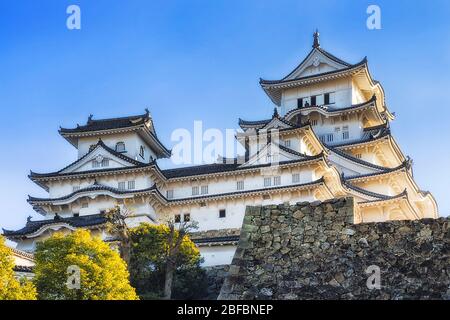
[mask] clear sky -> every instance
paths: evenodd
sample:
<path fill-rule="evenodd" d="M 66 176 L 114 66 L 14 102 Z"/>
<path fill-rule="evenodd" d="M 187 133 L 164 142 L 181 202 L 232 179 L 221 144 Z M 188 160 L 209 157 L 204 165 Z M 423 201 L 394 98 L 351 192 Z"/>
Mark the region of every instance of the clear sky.
<path fill-rule="evenodd" d="M 30 169 L 39 172 L 56 171 L 76 159 L 76 150 L 57 133 L 59 126 L 71 127 L 85 122 L 90 112 L 97 118 L 143 113 L 145 106 L 151 110 L 159 137 L 170 148 L 170 133 L 177 128 L 192 128 L 194 120 L 203 120 L 204 128 L 236 128 L 238 117 L 250 120 L 268 118 L 274 106 L 258 85 L 258 78 L 278 79 L 290 72 L 311 49 L 313 31 L 319 27 L 322 48 L 353 64 L 367 55 L 373 77 L 382 82 L 386 93 L 387 106 L 398 116 L 392 124 L 392 130 L 404 153 L 414 159 L 414 175 L 421 188 L 432 191 L 436 198 L 442 215 L 450 214 L 449 186 L 450 170 L 450 5 L 450 1 L 361 1 L 351 0 L 321 1 L 205 0 L 201 1 L 87 0 L 1 0 L 0 5 L 0 103 L 2 118 L 0 129 L 1 145 L 0 226 L 9 229 L 22 228 L 28 215 L 41 219 L 26 202 L 27 195 L 46 196 L 46 192 L 26 178 Z M 66 7 L 75 3 L 81 7 L 81 30 L 68 30 L 66 26 Z M 371 3 L 381 7 L 381 30 L 368 30 L 366 26 L 366 9 Z"/>

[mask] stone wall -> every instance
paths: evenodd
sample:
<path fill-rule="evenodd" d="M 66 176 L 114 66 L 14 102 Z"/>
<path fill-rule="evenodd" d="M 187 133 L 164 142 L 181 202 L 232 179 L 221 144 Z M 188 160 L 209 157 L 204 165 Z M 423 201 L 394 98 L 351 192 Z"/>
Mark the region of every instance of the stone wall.
<path fill-rule="evenodd" d="M 323 202 L 301 203 L 291 206 L 285 205 L 258 207 L 247 207 L 239 244 L 227 277 L 220 293 L 219 299 L 419 299 L 449 299 L 450 295 L 449 284 L 450 267 L 449 260 L 449 241 L 450 235 L 448 218 L 426 219 L 415 221 L 395 221 L 376 223 L 353 224 L 353 216 L 354 206 L 352 197 Z M 376 268 L 380 269 L 381 288 L 376 289 Z M 366 285 L 370 277 L 371 290 Z"/>
<path fill-rule="evenodd" d="M 230 265 L 220 265 L 216 266 L 212 266 L 204 268 L 206 272 L 208 285 L 207 294 L 204 299 L 211 300 L 216 300 L 219 294 L 224 281 L 228 273 Z"/>

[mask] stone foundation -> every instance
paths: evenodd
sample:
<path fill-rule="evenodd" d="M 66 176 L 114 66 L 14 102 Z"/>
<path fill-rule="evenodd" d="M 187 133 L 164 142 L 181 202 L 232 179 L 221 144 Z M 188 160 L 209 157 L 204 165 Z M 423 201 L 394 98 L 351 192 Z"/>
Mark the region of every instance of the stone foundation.
<path fill-rule="evenodd" d="M 221 290 L 219 299 L 450 299 L 449 218 L 429 219 L 410 221 L 393 221 L 378 223 L 353 224 L 354 203 L 352 198 L 344 198 L 324 202 L 302 203 L 295 205 L 275 205 L 252 207 L 247 207 L 239 243 L 229 273 Z M 377 289 L 377 269 L 380 270 L 380 287 Z"/>

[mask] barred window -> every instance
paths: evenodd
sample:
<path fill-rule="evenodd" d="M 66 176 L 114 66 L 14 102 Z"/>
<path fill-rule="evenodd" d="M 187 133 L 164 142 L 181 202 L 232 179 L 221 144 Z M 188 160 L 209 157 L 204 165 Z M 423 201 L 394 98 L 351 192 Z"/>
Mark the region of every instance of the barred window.
<path fill-rule="evenodd" d="M 244 190 L 244 181 L 237 181 L 237 190 Z"/>
<path fill-rule="evenodd" d="M 199 187 L 197 186 L 193 186 L 192 189 L 192 194 L 193 196 L 198 195 L 199 195 Z"/>
<path fill-rule="evenodd" d="M 185 213 L 183 217 L 184 221 L 185 222 L 189 222 L 190 220 L 190 214 L 189 213 Z"/>
<path fill-rule="evenodd" d="M 94 160 L 92 162 L 92 168 L 99 168 L 100 167 L 100 163 L 98 161 Z"/>
<path fill-rule="evenodd" d="M 362 157 L 362 154 L 356 154 L 355 157 L 359 159 L 363 158 Z"/>
<path fill-rule="evenodd" d="M 118 182 L 118 189 L 122 191 L 126 189 L 125 187 L 125 185 L 126 187 L 125 182 Z"/>
<path fill-rule="evenodd" d="M 347 131 L 346 131 L 342 132 L 343 141 L 344 140 L 350 139 L 349 138 L 349 132 Z"/>
<path fill-rule="evenodd" d="M 221 209 L 220 211 L 219 209 L 219 218 L 225 218 L 226 216 L 226 211 L 225 209 Z"/>
<path fill-rule="evenodd" d="M 180 223 L 181 221 L 181 215 L 179 214 L 175 214 L 174 217 L 174 222 L 176 223 Z"/>
<path fill-rule="evenodd" d="M 299 173 L 295 173 L 293 174 L 292 175 L 292 183 L 299 183 L 300 181 L 300 175 Z"/>
<path fill-rule="evenodd" d="M 73 192 L 75 192 L 79 190 L 80 190 L 80 186 L 73 186 Z"/>
<path fill-rule="evenodd" d="M 313 126 L 317 126 L 318 124 L 318 120 L 317 119 L 313 119 L 312 121 L 311 119 L 311 125 Z"/>
<path fill-rule="evenodd" d="M 264 178 L 264 186 L 267 187 L 271 186 L 271 182 L 272 180 L 269 176 L 268 178 Z"/>
<path fill-rule="evenodd" d="M 208 185 L 204 185 L 206 186 L 201 186 L 201 194 L 203 195 L 208 194 Z"/>
<path fill-rule="evenodd" d="M 279 176 L 275 176 L 274 179 L 274 185 L 281 185 L 281 177 Z"/>
<path fill-rule="evenodd" d="M 104 167 L 108 167 L 109 165 L 109 159 L 103 159 L 101 163 L 101 166 Z"/>
<path fill-rule="evenodd" d="M 131 190 L 135 189 L 135 181 L 128 181 L 128 189 Z"/>
<path fill-rule="evenodd" d="M 327 134 L 326 138 L 327 142 L 333 142 L 334 138 L 334 135 L 332 134 Z"/>
<path fill-rule="evenodd" d="M 172 190 L 168 190 L 166 191 L 166 195 L 168 199 L 172 199 L 174 195 L 174 190 L 170 189 Z"/>
<path fill-rule="evenodd" d="M 284 143 L 285 147 L 286 147 L 290 148 L 291 146 L 291 140 L 285 140 Z"/>

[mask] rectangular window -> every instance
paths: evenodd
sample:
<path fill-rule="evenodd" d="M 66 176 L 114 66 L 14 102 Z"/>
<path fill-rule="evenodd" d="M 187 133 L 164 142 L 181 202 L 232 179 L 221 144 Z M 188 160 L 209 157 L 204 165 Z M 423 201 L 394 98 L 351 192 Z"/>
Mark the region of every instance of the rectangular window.
<path fill-rule="evenodd" d="M 360 154 L 356 154 L 355 157 L 359 159 L 363 158 L 362 157 L 362 155 Z"/>
<path fill-rule="evenodd" d="M 292 175 L 292 183 L 299 183 L 300 181 L 300 175 L 299 173 L 295 173 L 293 174 Z"/>
<path fill-rule="evenodd" d="M 101 163 L 101 166 L 104 167 L 108 167 L 109 165 L 109 159 L 103 159 Z"/>
<path fill-rule="evenodd" d="M 303 98 L 299 98 L 298 100 L 297 98 L 297 107 L 299 108 L 303 107 Z"/>
<path fill-rule="evenodd" d="M 341 129 L 339 128 L 341 127 L 335 127 L 334 131 L 337 133 L 339 133 Z"/>
<path fill-rule="evenodd" d="M 75 192 L 79 190 L 80 190 L 80 186 L 73 186 L 73 192 Z"/>
<path fill-rule="evenodd" d="M 201 194 L 203 195 L 208 194 L 208 185 L 204 186 L 201 186 Z"/>
<path fill-rule="evenodd" d="M 274 185 L 276 186 L 281 185 L 281 177 L 279 176 L 275 176 L 274 179 Z"/>
<path fill-rule="evenodd" d="M 272 180 L 269 176 L 268 178 L 264 178 L 264 187 L 268 187 L 271 186 L 271 182 Z"/>
<path fill-rule="evenodd" d="M 311 125 L 313 126 L 317 126 L 318 122 L 318 120 L 317 119 L 313 119 L 312 121 L 311 119 Z"/>
<path fill-rule="evenodd" d="M 225 209 L 221 209 L 220 211 L 219 209 L 219 218 L 225 218 L 226 216 L 226 211 Z"/>
<path fill-rule="evenodd" d="M 326 142 L 326 136 L 324 135 L 320 136 L 319 138 L 323 144 L 324 143 Z"/>
<path fill-rule="evenodd" d="M 189 222 L 190 220 L 190 214 L 189 213 L 185 213 L 183 217 L 184 221 L 185 222 Z"/>
<path fill-rule="evenodd" d="M 333 142 L 334 138 L 334 135 L 332 134 L 327 134 L 327 140 L 326 138 L 327 142 Z"/>
<path fill-rule="evenodd" d="M 98 161 L 94 160 L 92 162 L 92 168 L 99 168 L 100 167 L 100 163 Z"/>
<path fill-rule="evenodd" d="M 174 195 L 174 190 L 167 190 L 166 192 L 166 196 L 168 199 L 172 199 Z"/>
<path fill-rule="evenodd" d="M 346 131 L 342 132 L 343 141 L 344 140 L 348 140 L 349 138 L 349 132 L 347 131 Z"/>
<path fill-rule="evenodd" d="M 244 181 L 237 181 L 237 190 L 244 190 Z"/>
<path fill-rule="evenodd" d="M 135 181 L 128 181 L 128 189 L 130 190 L 134 190 L 135 188 Z"/>
<path fill-rule="evenodd" d="M 193 196 L 198 195 L 199 195 L 199 188 L 198 186 L 194 186 L 193 188 L 192 186 L 192 194 Z"/>
<path fill-rule="evenodd" d="M 291 140 L 285 140 L 284 143 L 285 147 L 286 147 L 290 148 L 291 146 Z"/>
<path fill-rule="evenodd" d="M 125 190 L 125 185 L 126 187 L 125 182 L 118 182 L 118 189 L 122 191 Z"/>
<path fill-rule="evenodd" d="M 326 105 L 330 104 L 330 95 L 329 93 L 325 93 L 324 96 L 324 104 Z"/>
<path fill-rule="evenodd" d="M 181 221 L 181 215 L 180 214 L 176 214 L 174 217 L 174 222 L 176 223 L 180 223 Z"/>
<path fill-rule="evenodd" d="M 317 98 L 316 96 L 311 96 L 311 104 L 312 106 L 316 106 Z"/>

